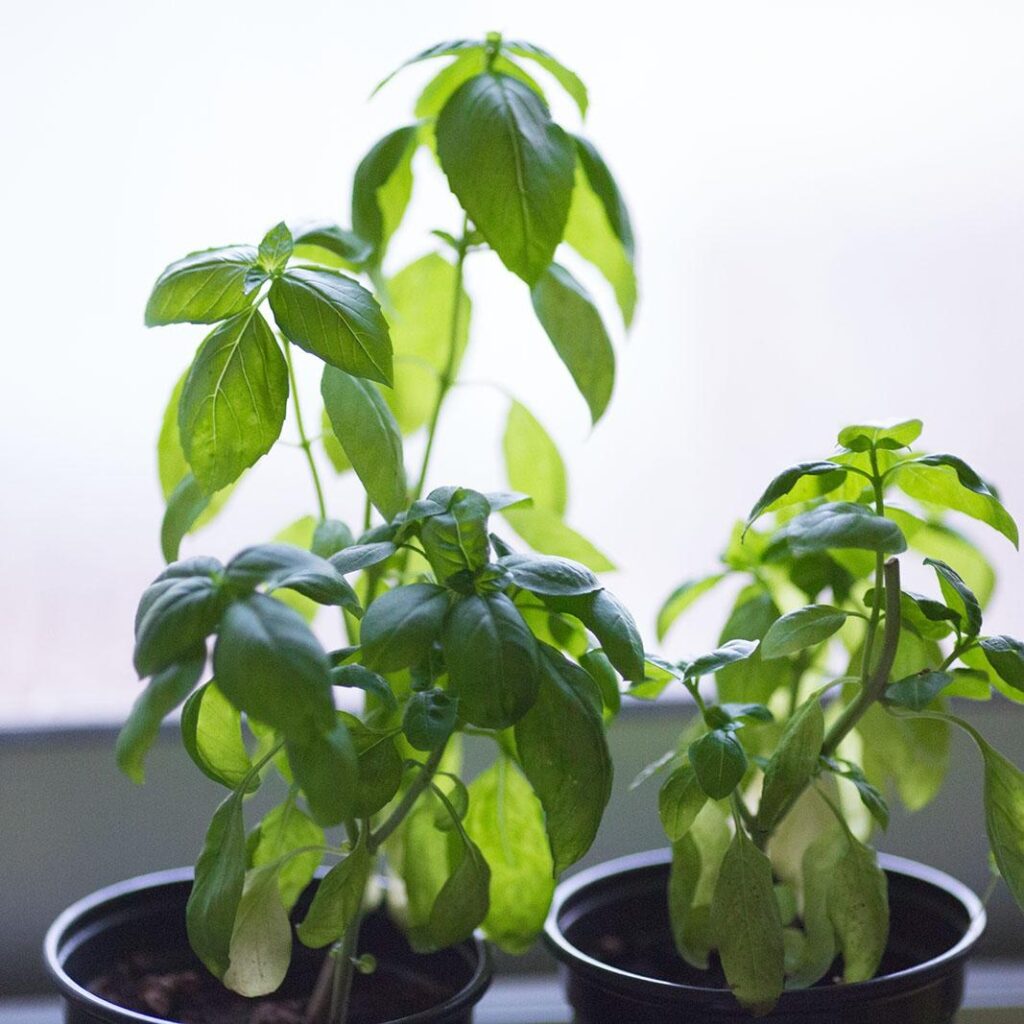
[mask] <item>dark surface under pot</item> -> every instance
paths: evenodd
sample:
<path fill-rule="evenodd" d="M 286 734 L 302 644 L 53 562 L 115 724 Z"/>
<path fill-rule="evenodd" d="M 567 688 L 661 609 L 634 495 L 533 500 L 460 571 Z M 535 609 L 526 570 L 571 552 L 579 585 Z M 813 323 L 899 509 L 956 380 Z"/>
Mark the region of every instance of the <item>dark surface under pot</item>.
<path fill-rule="evenodd" d="M 181 1018 L 175 1011 L 168 1018 L 118 1007 L 88 991 L 91 985 L 118 962 L 139 965 L 154 976 L 181 971 L 193 972 L 203 981 L 211 978 L 189 949 L 183 913 L 191 885 L 190 868 L 143 876 L 101 891 L 71 906 L 55 923 L 46 937 L 45 953 L 48 967 L 65 999 L 67 1024 L 135 1024 Z M 435 954 L 415 954 L 382 911 L 365 918 L 358 951 L 375 955 L 379 965 L 374 975 L 356 975 L 352 1000 L 353 1024 L 470 1024 L 474 1004 L 481 998 L 491 980 L 490 958 L 483 943 L 474 939 Z M 296 941 L 291 970 L 275 998 L 304 1002 L 311 991 L 326 951 L 308 950 Z M 248 1020 L 254 1001 L 224 995 L 224 1024 Z M 300 920 L 314 892 L 311 886 L 299 901 L 293 917 Z"/>
<path fill-rule="evenodd" d="M 749 1024 L 751 1018 L 724 987 L 722 973 L 689 968 L 674 951 L 667 911 L 667 888 L 670 853 L 666 849 L 619 859 L 578 874 L 559 887 L 545 933 L 548 946 L 562 963 L 577 1024 L 622 1024 L 627 1021 L 648 1024 Z M 852 985 L 820 984 L 808 990 L 786 992 L 766 1022 L 783 1024 L 950 1024 L 962 1002 L 965 960 L 984 930 L 985 912 L 974 894 L 947 875 L 910 861 L 883 856 L 879 859 L 888 876 L 891 913 L 890 942 L 880 977 Z"/>

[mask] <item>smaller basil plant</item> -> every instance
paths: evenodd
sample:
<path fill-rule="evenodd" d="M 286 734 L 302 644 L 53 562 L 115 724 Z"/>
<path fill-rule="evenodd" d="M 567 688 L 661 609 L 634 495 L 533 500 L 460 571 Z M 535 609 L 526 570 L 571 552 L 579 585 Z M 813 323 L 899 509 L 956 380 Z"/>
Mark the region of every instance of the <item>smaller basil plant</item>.
<path fill-rule="evenodd" d="M 785 988 L 803 988 L 827 978 L 853 983 L 874 977 L 888 942 L 887 882 L 868 840 L 873 829 L 887 828 L 891 796 L 916 811 L 936 795 L 948 767 L 950 726 L 963 728 L 975 742 L 984 760 L 984 807 L 993 865 L 1024 908 L 1024 775 L 965 721 L 949 711 L 949 698 L 1024 702 L 1024 643 L 983 629 L 983 609 L 995 583 L 994 571 L 975 546 L 942 519 L 946 512 L 962 513 L 991 527 L 1017 546 L 1017 527 L 993 488 L 957 456 L 917 452 L 921 421 L 913 420 L 887 427 L 853 426 L 840 432 L 838 454 L 789 468 L 776 477 L 735 532 L 718 573 L 680 585 L 665 603 L 657 623 L 661 637 L 693 602 L 730 579 L 741 586 L 716 650 L 688 661 L 649 663 L 649 677 L 634 692 L 649 699 L 676 680 L 690 692 L 700 712 L 673 749 L 640 776 L 664 772 L 659 801 L 661 819 L 673 850 L 669 895 L 671 924 L 679 954 L 694 967 L 707 969 L 715 955 L 738 1001 L 758 1015 L 770 1011 Z M 926 593 L 903 586 L 901 564 L 917 551 L 918 575 L 934 578 Z M 767 513 L 774 519 L 766 529 L 753 527 Z"/>

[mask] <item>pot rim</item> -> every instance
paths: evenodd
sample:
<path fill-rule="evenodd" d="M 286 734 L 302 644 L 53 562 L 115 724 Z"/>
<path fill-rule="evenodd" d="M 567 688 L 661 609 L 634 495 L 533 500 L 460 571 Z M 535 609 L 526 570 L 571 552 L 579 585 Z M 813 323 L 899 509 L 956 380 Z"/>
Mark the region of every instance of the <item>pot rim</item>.
<path fill-rule="evenodd" d="M 558 922 L 567 906 L 578 894 L 610 878 L 669 865 L 672 858 L 671 849 L 657 849 L 620 857 L 580 871 L 558 885 L 544 929 L 544 940 L 550 952 L 563 964 L 606 984 L 632 988 L 642 984 L 648 996 L 675 1003 L 687 999 L 702 1003 L 720 999 L 726 988 L 689 985 L 635 973 L 615 967 L 585 953 L 570 942 Z M 889 854 L 879 854 L 879 863 L 888 874 L 899 875 L 934 886 L 956 899 L 966 911 L 969 923 L 964 934 L 956 944 L 938 956 L 909 968 L 860 982 L 784 991 L 777 1008 L 806 1009 L 816 1004 L 829 1005 L 835 991 L 841 988 L 846 998 L 871 999 L 930 980 L 935 974 L 965 958 L 980 938 L 986 925 L 986 912 L 978 896 L 965 885 L 942 871 L 909 859 Z"/>
<path fill-rule="evenodd" d="M 61 955 L 62 944 L 78 920 L 112 902 L 153 890 L 191 881 L 195 872 L 192 866 L 162 870 L 133 877 L 99 889 L 76 901 L 58 915 L 47 931 L 43 943 L 43 957 L 48 972 L 65 997 L 89 1004 L 90 1012 L 102 1014 L 104 1018 L 116 1024 L 127 1021 L 143 1024 L 174 1024 L 166 1019 L 123 1008 L 97 996 L 78 982 L 65 970 Z M 492 960 L 488 944 L 476 933 L 453 948 L 471 947 L 475 957 L 475 965 L 470 980 L 452 996 L 427 1010 L 387 1021 L 381 1024 L 428 1024 L 447 1014 L 473 1005 L 479 1001 L 490 982 L 493 971 Z M 322 869 L 316 876 L 322 877 Z"/>

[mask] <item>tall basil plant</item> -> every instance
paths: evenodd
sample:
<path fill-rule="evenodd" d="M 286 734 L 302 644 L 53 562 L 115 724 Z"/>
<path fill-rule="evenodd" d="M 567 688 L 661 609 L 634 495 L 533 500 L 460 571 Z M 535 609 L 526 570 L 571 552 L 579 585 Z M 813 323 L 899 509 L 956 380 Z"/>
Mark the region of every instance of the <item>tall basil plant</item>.
<path fill-rule="evenodd" d="M 538 319 L 596 422 L 607 408 L 616 369 L 610 335 L 588 290 L 555 257 L 566 251 L 604 278 L 627 326 L 635 309 L 634 245 L 629 216 L 611 173 L 591 142 L 556 125 L 533 71 L 538 68 L 586 114 L 587 92 L 579 78 L 538 46 L 493 35 L 434 46 L 407 63 L 450 58 L 417 99 L 414 121 L 385 135 L 357 166 L 352 189 L 351 224 L 276 225 L 257 244 L 202 250 L 172 264 L 159 276 L 146 309 L 146 324 L 213 324 L 171 396 L 159 442 L 159 471 L 167 502 L 160 538 L 168 566 L 142 595 L 136 622 L 135 667 L 147 683 L 118 739 L 118 763 L 136 781 L 162 719 L 180 704 L 183 744 L 200 770 L 229 791 L 211 820 L 187 908 L 188 939 L 205 965 L 229 987 L 251 997 L 276 990 L 289 963 L 293 933 L 288 914 L 322 862 L 332 863 L 295 935 L 308 946 L 333 949 L 309 1019 L 345 1021 L 365 893 L 381 862 L 402 884 L 399 914 L 416 949 L 434 950 L 459 941 L 479 927 L 507 950 L 524 950 L 542 927 L 556 876 L 589 849 L 608 798 L 612 775 L 603 722 L 618 709 L 619 678 L 643 679 L 644 653 L 632 618 L 593 573 L 612 567 L 604 555 L 566 523 L 567 475 L 557 448 L 524 404 L 511 400 L 503 441 L 510 491 L 493 494 L 452 486 L 427 489 L 438 426 L 469 341 L 471 314 L 465 267 L 490 251 L 527 287 Z M 297 450 L 308 465 L 315 511 L 284 528 L 274 542 L 247 548 L 229 560 L 178 556 L 181 540 L 220 513 L 242 475 L 278 444 L 291 400 Z M 387 270 L 388 245 L 401 226 L 418 174 L 433 172 L 434 155 L 453 195 L 451 222 L 430 235 L 431 251 L 394 274 Z M 324 457 L 338 474 L 355 472 L 366 502 L 346 520 L 329 514 Z M 310 356 L 322 369 L 323 413 L 302 410 L 296 383 L 299 362 Z M 467 787 L 460 774 L 462 735 L 489 738 L 495 758 Z M 326 651 L 309 624 L 322 605 L 341 608 L 348 643 Z M 273 772 L 282 778 L 287 795 L 251 828 L 245 803 Z M 498 513 L 536 553 L 521 552 L 493 532 Z M 403 444 L 409 435 L 422 435 L 422 456 L 411 474 Z M 364 710 L 337 711 L 335 694 L 356 691 Z"/>
<path fill-rule="evenodd" d="M 675 680 L 689 690 L 700 712 L 674 748 L 643 775 L 663 774 L 658 808 L 674 853 L 668 895 L 677 952 L 691 965 L 704 969 L 715 952 L 738 1000 L 756 1013 L 768 1012 L 785 989 L 815 985 L 840 957 L 842 981 L 864 981 L 877 973 L 888 940 L 887 882 L 868 841 L 873 830 L 888 827 L 890 797 L 917 811 L 936 795 L 948 769 L 951 726 L 966 730 L 981 752 L 985 775 L 983 798 L 993 866 L 1024 908 L 1024 775 L 949 707 L 949 699 L 1024 701 L 1024 643 L 984 629 L 983 612 L 996 576 L 979 550 L 943 518 L 950 511 L 981 521 L 1018 546 L 1018 529 L 993 488 L 959 457 L 916 450 L 922 422 L 912 420 L 889 426 L 851 426 L 839 433 L 837 454 L 791 467 L 775 478 L 734 533 L 717 572 L 679 585 L 660 610 L 660 637 L 702 596 L 733 580 L 740 588 L 715 651 L 689 661 L 653 663 L 637 695 L 651 698 Z M 922 561 L 933 583 L 924 593 L 903 585 L 901 563 Z"/>

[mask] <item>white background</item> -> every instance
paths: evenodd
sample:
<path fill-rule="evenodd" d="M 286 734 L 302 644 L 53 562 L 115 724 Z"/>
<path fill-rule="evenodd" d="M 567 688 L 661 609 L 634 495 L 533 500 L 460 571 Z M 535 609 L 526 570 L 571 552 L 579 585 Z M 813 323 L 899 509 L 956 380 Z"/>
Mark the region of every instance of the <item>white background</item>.
<path fill-rule="evenodd" d="M 39 0 L 5 7 L 0 37 L 3 342 L 0 407 L 0 725 L 118 718 L 138 688 L 130 666 L 131 618 L 139 590 L 161 568 L 157 538 L 161 509 L 152 451 L 167 393 L 201 338 L 202 328 L 143 329 L 142 311 L 151 281 L 167 262 L 195 248 L 253 240 L 280 218 L 329 217 L 345 221 L 351 171 L 373 140 L 406 121 L 427 69 L 406 73 L 370 103 L 371 85 L 402 59 L 440 39 L 500 29 L 548 47 L 588 81 L 593 105 L 585 131 L 605 153 L 631 204 L 640 245 L 642 305 L 629 342 L 618 339 L 619 377 L 610 413 L 592 434 L 583 404 L 532 317 L 526 289 L 483 259 L 469 272 L 476 305 L 468 379 L 499 381 L 525 401 L 557 437 L 572 471 L 571 521 L 625 568 L 610 581 L 651 636 L 656 607 L 678 580 L 710 570 L 729 527 L 779 467 L 828 452 L 844 422 L 916 414 L 926 421 L 925 445 L 958 453 L 999 484 L 1010 511 L 1024 511 L 1021 433 L 1024 175 L 1022 7 L 992 2 L 633 3 L 621 5 L 492 2 L 151 0 Z M 188 543 L 188 550 L 226 555 L 314 509 L 300 455 L 285 448 L 252 472 L 220 522 Z M 506 403 L 492 389 L 461 389 L 445 414 L 433 482 L 489 487 L 503 483 L 497 447 Z M 424 205 L 396 243 L 394 268 L 428 249 L 427 227 L 456 225 L 454 210 L 437 182 L 413 199 Z M 993 631 L 1020 632 L 1024 571 L 1009 544 L 984 538 L 1005 576 L 992 613 Z M 671 637 L 671 654 L 694 654 L 714 637 L 715 601 Z M 335 483 L 329 496 L 332 513 L 356 520 L 355 490 Z M 574 129 L 574 110 L 559 101 L 555 113 Z"/>

